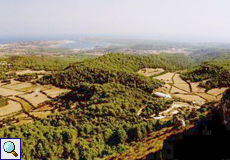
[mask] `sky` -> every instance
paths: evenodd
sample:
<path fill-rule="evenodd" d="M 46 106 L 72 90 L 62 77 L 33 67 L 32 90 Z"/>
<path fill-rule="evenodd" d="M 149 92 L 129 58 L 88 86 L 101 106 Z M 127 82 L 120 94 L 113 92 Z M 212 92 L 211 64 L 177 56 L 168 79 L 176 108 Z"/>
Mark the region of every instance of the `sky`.
<path fill-rule="evenodd" d="M 24 37 L 31 36 L 69 36 L 78 35 L 97 36 L 116 37 L 147 38 L 164 40 L 183 41 L 216 42 L 230 42 L 230 0 L 0 0 L 0 37 L 15 36 L 20 36 Z"/>

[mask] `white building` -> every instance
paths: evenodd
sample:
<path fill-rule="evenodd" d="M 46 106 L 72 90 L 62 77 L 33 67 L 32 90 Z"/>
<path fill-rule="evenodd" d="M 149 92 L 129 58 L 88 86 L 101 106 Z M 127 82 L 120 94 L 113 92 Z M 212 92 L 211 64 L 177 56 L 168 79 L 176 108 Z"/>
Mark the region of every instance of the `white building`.
<path fill-rule="evenodd" d="M 171 99 L 173 97 L 169 94 L 165 94 L 160 92 L 153 92 L 154 95 L 158 97 L 166 98 Z"/>

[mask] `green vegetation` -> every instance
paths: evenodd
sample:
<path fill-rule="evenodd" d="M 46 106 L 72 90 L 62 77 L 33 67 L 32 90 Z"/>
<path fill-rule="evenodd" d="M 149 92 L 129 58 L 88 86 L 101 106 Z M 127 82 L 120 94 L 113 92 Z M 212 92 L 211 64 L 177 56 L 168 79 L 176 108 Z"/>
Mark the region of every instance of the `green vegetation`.
<path fill-rule="evenodd" d="M 4 106 L 8 104 L 8 99 L 0 95 L 0 107 Z"/>
<path fill-rule="evenodd" d="M 0 132 L 0 137 L 9 137 L 13 138 L 18 137 L 22 138 L 22 149 L 22 155 L 24 159 L 41 159 L 45 157 L 48 159 L 85 159 L 89 160 L 97 157 L 100 158 L 108 156 L 115 153 L 122 153 L 130 144 L 143 139 L 148 133 L 158 130 L 164 127 L 173 125 L 173 121 L 160 122 L 153 120 L 146 120 L 136 115 L 137 111 L 149 101 L 156 101 L 156 99 L 146 92 L 141 90 L 127 87 L 117 83 L 108 83 L 103 85 L 97 84 L 85 84 L 73 91 L 56 99 L 60 105 L 59 112 L 51 115 L 45 120 L 35 120 L 34 124 L 29 124 L 21 126 L 12 126 L 8 128 L 3 128 Z M 70 106 L 76 106 L 71 110 Z"/>
<path fill-rule="evenodd" d="M 74 89 L 74 88 L 79 86 L 82 83 L 99 84 L 103 84 L 113 82 L 119 83 L 123 85 L 128 86 L 134 88 L 138 88 L 150 92 L 155 88 L 159 87 L 161 83 L 158 81 L 139 75 L 136 73 L 139 69 L 146 68 L 159 68 L 159 67 L 167 69 L 178 69 L 185 68 L 191 61 L 187 57 L 180 55 L 168 55 L 168 59 L 166 54 L 159 55 L 145 56 L 141 56 L 121 54 L 108 54 L 92 60 L 87 60 L 83 62 L 73 64 L 68 67 L 62 72 L 43 77 L 39 82 L 43 84 L 52 84 L 59 87 L 68 88 Z M 178 59 L 182 59 L 179 62 Z"/>
<path fill-rule="evenodd" d="M 34 79 L 37 79 L 38 78 L 38 74 L 36 73 L 29 73 L 31 74 L 26 74 L 14 76 L 16 77 L 15 80 L 22 82 L 30 81 Z"/>
<path fill-rule="evenodd" d="M 190 69 L 186 72 L 182 73 L 181 77 L 186 80 L 189 80 L 195 82 L 199 82 L 203 81 L 200 85 L 200 86 L 205 88 L 208 90 L 213 88 L 222 87 L 229 87 L 230 85 L 230 60 L 223 61 L 219 60 L 214 61 L 206 62 L 205 62 L 201 65 L 194 68 Z"/>
<path fill-rule="evenodd" d="M 41 159 L 45 157 L 48 159 L 92 159 L 105 157 L 114 154 L 123 152 L 133 143 L 137 143 L 147 136 L 147 134 L 165 127 L 171 126 L 175 123 L 171 120 L 162 122 L 154 120 L 146 120 L 144 116 L 137 116 L 137 112 L 148 103 L 154 105 L 158 109 L 150 111 L 153 113 L 164 109 L 169 102 L 162 99 L 158 99 L 151 96 L 152 90 L 161 86 L 161 82 L 137 74 L 136 71 L 145 67 L 153 68 L 157 68 L 161 67 L 168 70 L 173 70 L 186 68 L 191 61 L 186 56 L 180 55 L 166 55 L 138 56 L 122 54 L 109 54 L 92 60 L 87 60 L 73 64 L 68 67 L 63 71 L 43 77 L 39 82 L 43 84 L 53 84 L 57 86 L 72 89 L 72 91 L 54 99 L 51 103 L 57 108 L 59 112 L 51 114 L 46 120 L 42 119 L 41 120 L 35 119 L 34 123 L 21 126 L 11 126 L 8 128 L 3 128 L 0 132 L 0 137 L 18 137 L 22 138 L 22 148 L 27 148 L 22 150 L 22 155 L 24 159 Z M 27 67 L 39 68 L 38 64 L 29 63 Z M 20 79 L 28 79 L 28 76 L 24 76 Z M 59 63 L 53 63 L 54 66 Z"/>
<path fill-rule="evenodd" d="M 204 48 L 206 49 L 201 49 L 193 52 L 190 56 L 190 57 L 195 60 L 194 61 L 199 63 L 200 62 L 208 61 L 219 60 L 229 60 L 230 58 L 230 50 L 228 49 L 212 48 Z"/>
<path fill-rule="evenodd" d="M 17 126 L 9 123 L 9 127 L 2 127 L 0 131 L 0 137 L 22 138 L 22 159 L 74 159 L 89 160 L 99 158 L 103 158 L 126 151 L 130 146 L 137 145 L 146 137 L 151 133 L 155 132 L 165 127 L 178 127 L 182 124 L 181 119 L 188 120 L 199 117 L 208 109 L 204 107 L 198 112 L 194 113 L 181 115 L 168 120 L 159 120 L 149 119 L 149 116 L 153 114 L 158 115 L 160 111 L 165 110 L 173 101 L 159 98 L 154 98 L 151 94 L 153 90 L 161 86 L 162 82 L 151 78 L 142 76 L 135 72 L 143 68 L 162 68 L 167 71 L 185 69 L 193 63 L 192 59 L 187 56 L 178 54 L 174 55 L 169 54 L 151 55 L 147 56 L 139 55 L 117 54 L 108 54 L 103 56 L 71 64 L 74 60 L 49 57 L 28 56 L 28 58 L 17 56 L 11 57 L 6 60 L 9 64 L 9 68 L 16 69 L 26 68 L 39 70 L 43 69 L 47 70 L 58 71 L 44 77 L 37 81 L 42 84 L 52 84 L 59 87 L 71 89 L 71 91 L 60 96 L 47 103 L 57 110 L 47 117 L 47 119 L 34 119 L 34 123 L 21 125 Z M 223 63 L 218 69 L 213 61 L 214 65 L 205 63 L 206 68 L 197 67 L 183 74 L 183 78 L 188 79 L 192 79 L 196 76 L 195 80 L 211 79 L 213 75 L 218 79 L 224 78 L 222 74 L 226 75 L 228 65 Z M 19 80 L 26 81 L 33 79 L 36 74 L 19 76 Z M 140 116 L 136 115 L 141 108 L 144 108 Z M 219 80 L 217 83 L 222 85 L 225 83 Z M 216 68 L 219 72 L 215 71 Z M 218 73 L 221 73 L 219 77 Z"/>
<path fill-rule="evenodd" d="M 23 70 L 27 69 L 36 70 L 57 71 L 63 70 L 63 69 L 71 64 L 71 63 L 78 62 L 88 59 L 95 58 L 96 56 L 87 55 L 83 54 L 78 54 L 76 55 L 56 56 L 46 56 L 48 55 L 40 56 L 31 55 L 23 56 L 10 56 L 0 57 L 0 80 L 5 80 L 9 78 L 15 78 L 15 74 L 6 74 L 7 72 L 12 71 Z"/>
<path fill-rule="evenodd" d="M 123 54 L 119 53 L 115 54 L 111 53 L 112 54 L 107 54 L 103 56 L 99 57 L 95 59 L 86 61 L 79 64 L 75 64 L 75 65 L 96 66 L 100 68 L 126 71 L 135 72 L 143 68 L 160 68 L 158 67 L 168 70 L 174 70 L 183 69 L 187 67 L 192 63 L 192 59 L 189 58 L 189 57 L 182 54 L 174 54 L 176 55 L 169 54 L 151 55 L 147 56 L 141 55 L 137 55 Z"/>
<path fill-rule="evenodd" d="M 162 111 L 167 109 L 168 108 L 169 108 L 173 101 L 169 100 L 161 99 L 157 98 L 159 99 L 154 99 L 154 101 L 148 101 L 148 102 L 140 115 L 140 116 L 144 117 L 148 117 L 147 118 L 154 114 L 157 115 Z"/>
<path fill-rule="evenodd" d="M 10 68 L 14 70 L 28 69 L 39 70 L 60 70 L 68 66 L 69 64 L 69 62 L 61 59 L 62 58 L 47 56 L 12 56 L 6 59 L 7 63 L 10 64 Z"/>

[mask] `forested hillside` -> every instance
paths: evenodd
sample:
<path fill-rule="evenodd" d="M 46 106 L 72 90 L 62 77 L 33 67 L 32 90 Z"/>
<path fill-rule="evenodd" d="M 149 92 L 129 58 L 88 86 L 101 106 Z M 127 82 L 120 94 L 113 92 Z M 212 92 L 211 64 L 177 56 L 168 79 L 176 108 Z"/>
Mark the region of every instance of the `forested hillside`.
<path fill-rule="evenodd" d="M 42 56 L 10 56 L 10 57 L 6 59 L 6 62 L 11 65 L 9 66 L 13 69 L 23 69 L 27 68 L 35 70 L 58 70 L 62 69 L 70 64 L 69 63 L 69 62 L 60 58 L 56 57 Z"/>
<path fill-rule="evenodd" d="M 202 49 L 195 51 L 191 54 L 190 55 L 191 58 L 195 60 L 194 61 L 199 63 L 200 62 L 208 61 L 219 60 L 229 60 L 230 58 L 230 49 L 221 49 L 215 48 L 211 48 L 209 49 Z"/>
<path fill-rule="evenodd" d="M 55 72 L 38 80 L 39 84 L 52 84 L 59 87 L 71 89 L 68 93 L 65 93 L 43 104 L 56 109 L 46 119 L 38 118 L 34 118 L 32 123 L 28 124 L 18 125 L 7 123 L 8 127 L 1 126 L 0 137 L 22 138 L 22 159 L 49 159 L 74 159 L 89 160 L 106 158 L 127 152 L 130 146 L 137 146 L 143 143 L 143 140 L 147 138 L 149 134 L 158 133 L 159 129 L 181 126 L 181 117 L 176 117 L 160 120 L 149 118 L 152 115 L 159 115 L 160 112 L 166 110 L 173 103 L 172 99 L 155 98 L 151 94 L 153 90 L 161 86 L 163 82 L 137 74 L 138 70 L 144 68 L 164 68 L 166 71 L 186 69 L 193 61 L 187 56 L 181 55 L 171 55 L 165 54 L 145 56 L 138 55 L 118 54 L 108 54 L 97 58 L 74 63 L 65 68 L 64 70 Z M 217 68 L 217 62 L 207 63 L 202 66 L 195 68 L 184 74 L 183 78 L 191 79 L 194 76 L 199 76 L 194 80 L 200 80 L 210 78 L 214 75 L 220 79 L 227 74 L 228 63 L 223 63 Z M 203 115 L 198 111 L 187 114 L 186 117 L 191 117 L 199 119 Z M 32 59 L 29 60 L 28 66 L 36 67 L 40 67 L 38 63 L 34 64 Z M 51 68 L 60 62 L 54 59 L 50 66 Z M 18 63 L 15 59 L 17 66 L 23 66 L 23 63 Z M 218 80 L 218 85 L 225 83 Z M 43 62 L 41 58 L 41 64 L 46 64 L 47 61 Z M 187 119 L 186 125 L 190 123 Z M 199 77 L 200 73 L 204 75 Z M 142 110 L 141 114 L 137 113 Z M 18 77 L 23 80 L 23 77 Z"/>
<path fill-rule="evenodd" d="M 4 56 L 0 57 L 0 80 L 4 80 L 8 78 L 12 78 L 12 75 L 6 74 L 7 72 L 11 71 L 24 70 L 28 69 L 33 70 L 37 70 L 56 71 L 60 71 L 71 64 L 72 63 L 79 62 L 87 59 L 91 59 L 96 57 L 98 56 L 94 56 L 82 54 L 78 54 L 76 55 L 68 55 L 60 57 L 51 56 L 45 55 L 39 55 L 41 56 L 35 55 L 29 55 L 23 56 L 25 55 L 13 56 Z"/>
<path fill-rule="evenodd" d="M 159 87 L 160 83 L 155 80 L 145 77 L 141 76 L 136 73 L 138 70 L 146 67 L 151 68 L 159 68 L 159 67 L 171 70 L 181 69 L 186 67 L 193 61 L 186 56 L 182 55 L 166 55 L 164 54 L 160 55 L 142 56 L 122 54 L 108 54 L 92 60 L 87 60 L 83 62 L 76 63 L 68 67 L 62 72 L 43 77 L 39 82 L 43 84 L 52 84 L 61 87 L 74 89 L 74 87 L 79 86 L 82 82 L 87 83 L 96 84 L 103 84 L 111 82 L 115 82 L 127 86 L 141 89 L 150 92 L 156 87 Z"/>
<path fill-rule="evenodd" d="M 190 80 L 194 82 L 202 82 L 200 85 L 208 90 L 213 88 L 222 87 L 229 87 L 230 85 L 230 60 L 224 60 L 226 61 L 220 60 L 216 60 L 214 61 L 204 62 L 204 63 L 194 68 L 190 69 L 186 72 L 182 73 L 182 78 L 186 80 Z"/>
<path fill-rule="evenodd" d="M 153 132 L 167 126 L 171 126 L 177 122 L 170 121 L 160 122 L 153 119 L 151 120 L 146 120 L 143 118 L 136 115 L 137 111 L 149 101 L 151 101 L 156 111 L 160 111 L 164 109 L 165 100 L 152 98 L 149 93 L 133 88 L 123 86 L 117 83 L 108 83 L 103 85 L 96 84 L 88 85 L 83 85 L 75 90 L 57 99 L 60 101 L 60 111 L 49 116 L 46 120 L 35 120 L 34 124 L 30 124 L 19 126 L 13 126 L 6 128 L 2 128 L 0 131 L 0 137 L 9 137 L 14 138 L 18 137 L 22 138 L 22 157 L 25 159 L 41 159 L 45 157 L 48 159 L 77 159 L 88 160 L 105 157 L 117 153 L 123 153 L 131 143 L 139 143 L 148 133 Z M 70 106 L 75 107 L 70 110 Z M 61 111 L 64 107 L 66 111 Z"/>
<path fill-rule="evenodd" d="M 18 137 L 22 138 L 22 149 L 22 157 L 25 159 L 41 159 L 45 157 L 48 159 L 78 159 L 87 160 L 106 157 L 115 154 L 124 152 L 130 145 L 139 143 L 150 133 L 167 126 L 168 127 L 177 123 L 177 121 L 169 120 L 161 122 L 153 119 L 146 119 L 147 113 L 150 114 L 150 110 L 138 117 L 137 113 L 140 109 L 146 106 L 151 108 L 151 114 L 158 113 L 166 108 L 172 101 L 159 98 L 154 98 L 151 94 L 154 89 L 160 87 L 163 82 L 139 75 L 135 72 L 146 67 L 151 67 L 155 68 L 160 67 L 169 70 L 185 69 L 191 61 L 188 57 L 181 55 L 166 55 L 140 56 L 121 54 L 109 54 L 95 59 L 76 63 L 71 65 L 64 70 L 44 77 L 38 81 L 43 84 L 52 84 L 60 87 L 73 89 L 68 93 L 64 94 L 54 99 L 52 103 L 54 103 L 59 111 L 49 115 L 47 119 L 35 119 L 33 123 L 20 126 L 14 126 L 13 124 L 9 127 L 0 129 L 0 137 L 9 137 L 13 138 Z"/>
<path fill-rule="evenodd" d="M 80 65 L 91 66 L 95 66 L 99 68 L 108 69 L 127 71 L 131 71 L 135 72 L 143 68 L 155 68 L 159 67 L 168 70 L 174 70 L 183 69 L 187 67 L 192 63 L 192 59 L 182 54 L 169 54 L 151 55 L 147 56 L 143 55 L 136 55 L 117 53 L 110 53 L 112 54 L 107 54 L 105 55 L 92 60 L 88 60 L 81 63 L 77 63 L 73 65 L 76 66 Z"/>

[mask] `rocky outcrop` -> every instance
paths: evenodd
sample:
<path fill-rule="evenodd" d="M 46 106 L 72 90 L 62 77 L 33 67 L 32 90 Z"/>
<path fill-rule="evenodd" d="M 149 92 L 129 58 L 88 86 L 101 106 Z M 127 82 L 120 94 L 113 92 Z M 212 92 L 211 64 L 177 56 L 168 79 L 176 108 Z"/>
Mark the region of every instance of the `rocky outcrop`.
<path fill-rule="evenodd" d="M 145 159 L 152 160 L 167 160 L 176 159 L 180 160 L 209 159 L 213 159 L 217 160 L 222 159 L 230 159 L 230 155 L 229 148 L 227 147 L 230 143 L 230 89 L 225 92 L 225 93 L 221 101 L 218 105 L 218 107 L 213 107 L 212 111 L 208 114 L 206 118 L 199 121 L 194 128 L 188 130 L 182 133 L 176 134 L 169 138 L 165 140 L 163 148 L 159 151 L 148 155 Z"/>
<path fill-rule="evenodd" d="M 222 124 L 225 125 L 230 125 L 230 89 L 226 91 L 221 101 L 221 102 L 220 106 L 219 104 L 220 112 L 222 115 Z"/>

